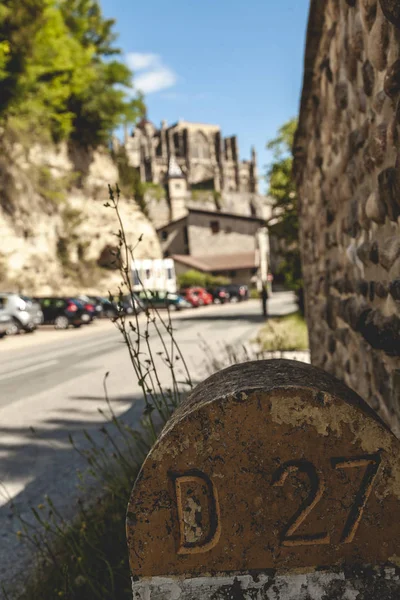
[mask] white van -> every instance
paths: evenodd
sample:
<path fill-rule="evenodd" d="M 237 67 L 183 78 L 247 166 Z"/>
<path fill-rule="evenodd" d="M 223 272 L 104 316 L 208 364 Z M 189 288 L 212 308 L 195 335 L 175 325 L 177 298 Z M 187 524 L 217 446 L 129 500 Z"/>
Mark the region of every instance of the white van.
<path fill-rule="evenodd" d="M 162 291 L 172 293 L 176 293 L 177 289 L 174 261 L 169 257 L 164 259 L 135 259 L 132 266 L 133 290 L 138 293 L 143 290 L 158 291 Z"/>

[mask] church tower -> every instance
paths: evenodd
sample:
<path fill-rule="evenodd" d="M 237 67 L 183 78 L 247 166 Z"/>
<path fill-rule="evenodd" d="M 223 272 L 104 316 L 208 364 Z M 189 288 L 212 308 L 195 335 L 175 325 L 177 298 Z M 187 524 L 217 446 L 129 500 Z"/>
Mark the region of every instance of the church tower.
<path fill-rule="evenodd" d="M 174 156 L 171 156 L 169 163 L 167 182 L 169 204 L 170 206 L 170 217 L 171 221 L 177 220 L 187 215 L 186 200 L 188 191 L 186 178 L 183 173 Z"/>

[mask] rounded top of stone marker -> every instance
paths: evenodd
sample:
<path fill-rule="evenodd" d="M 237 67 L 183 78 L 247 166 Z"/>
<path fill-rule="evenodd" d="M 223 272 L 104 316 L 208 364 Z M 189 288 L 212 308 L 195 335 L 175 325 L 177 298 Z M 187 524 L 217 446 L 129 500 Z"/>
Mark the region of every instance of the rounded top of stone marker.
<path fill-rule="evenodd" d="M 269 569 L 286 572 L 356 564 L 383 565 L 400 563 L 396 555 L 400 530 L 398 517 L 400 492 L 399 442 L 377 415 L 361 398 L 342 383 L 323 371 L 296 361 L 273 360 L 250 362 L 232 366 L 210 377 L 197 387 L 171 417 L 144 463 L 134 487 L 128 509 L 127 530 L 131 569 L 134 577 L 174 576 L 197 577 L 209 574 L 243 573 Z"/>

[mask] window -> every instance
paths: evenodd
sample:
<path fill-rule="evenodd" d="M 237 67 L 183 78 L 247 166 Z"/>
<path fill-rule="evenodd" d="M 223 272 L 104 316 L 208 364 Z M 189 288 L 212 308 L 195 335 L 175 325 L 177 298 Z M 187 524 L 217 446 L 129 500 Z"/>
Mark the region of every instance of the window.
<path fill-rule="evenodd" d="M 228 226 L 227 228 L 226 226 L 225 233 L 230 234 L 228 233 L 232 233 L 232 227 Z"/>
<path fill-rule="evenodd" d="M 167 278 L 168 280 L 172 280 L 173 278 L 173 272 L 172 268 L 168 268 L 167 271 Z"/>
<path fill-rule="evenodd" d="M 147 280 L 150 279 L 151 275 L 151 273 L 150 269 L 146 269 L 145 274 Z"/>
<path fill-rule="evenodd" d="M 197 132 L 191 140 L 191 150 L 192 158 L 199 159 L 210 159 L 210 151 L 209 142 L 206 136 L 201 132 Z"/>
<path fill-rule="evenodd" d="M 174 189 L 181 189 L 181 184 L 179 183 L 175 183 L 174 187 L 176 188 Z"/>
<path fill-rule="evenodd" d="M 162 241 L 166 241 L 168 238 L 168 231 L 165 230 L 161 232 L 161 237 Z"/>
<path fill-rule="evenodd" d="M 219 221 L 210 221 L 210 228 L 213 235 L 216 234 L 218 234 L 220 230 L 220 226 Z"/>
<path fill-rule="evenodd" d="M 133 275 L 134 283 L 135 286 L 140 284 L 140 279 L 139 274 L 136 268 Z"/>
<path fill-rule="evenodd" d="M 230 271 L 229 276 L 232 278 L 236 277 L 237 273 L 235 270 L 231 270 L 233 271 Z"/>

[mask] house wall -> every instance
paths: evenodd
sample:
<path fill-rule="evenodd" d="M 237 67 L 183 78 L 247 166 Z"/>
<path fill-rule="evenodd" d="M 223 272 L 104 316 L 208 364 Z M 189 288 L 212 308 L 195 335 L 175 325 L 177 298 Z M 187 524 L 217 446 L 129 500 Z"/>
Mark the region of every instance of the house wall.
<path fill-rule="evenodd" d="M 299 194 L 302 256 L 312 363 L 339 377 L 362 396 L 395 430 L 399 432 L 400 403 L 400 57 L 400 11 L 398 3 L 391 0 L 312 0 L 306 55 L 306 65 L 299 128 L 295 142 L 295 170 Z"/>
<path fill-rule="evenodd" d="M 190 213 L 188 219 L 189 238 L 190 250 L 192 256 L 200 256 L 220 254 L 228 254 L 255 250 L 256 245 L 255 238 L 255 234 L 260 226 L 259 222 L 239 219 L 232 217 L 223 216 L 217 213 L 213 214 Z M 218 222 L 220 229 L 218 233 L 213 233 L 210 224 L 212 221 Z"/>
<path fill-rule="evenodd" d="M 168 256 L 175 254 L 188 254 L 188 247 L 185 238 L 185 229 L 187 222 L 186 218 L 175 223 L 171 223 L 160 232 L 159 230 L 158 234 L 162 250 L 164 257 L 168 252 Z M 166 239 L 162 238 L 167 235 Z"/>

